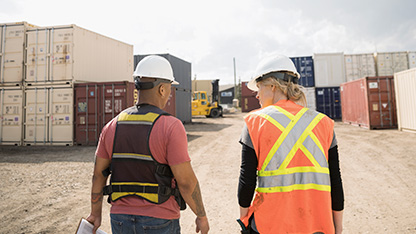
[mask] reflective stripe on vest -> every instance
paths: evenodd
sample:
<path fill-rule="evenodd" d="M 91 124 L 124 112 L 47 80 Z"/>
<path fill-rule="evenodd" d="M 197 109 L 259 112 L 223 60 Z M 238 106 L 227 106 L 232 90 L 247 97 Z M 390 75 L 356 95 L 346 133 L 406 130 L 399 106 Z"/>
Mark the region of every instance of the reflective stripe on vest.
<path fill-rule="evenodd" d="M 322 145 L 318 139 L 312 131 L 325 115 L 305 108 L 301 109 L 296 115 L 294 115 L 280 107 L 275 105 L 262 109 L 251 114 L 261 116 L 279 129 L 282 133 L 269 151 L 260 171 L 258 173 L 258 186 L 257 191 L 262 193 L 289 192 L 295 190 L 302 190 L 313 189 L 323 191 L 330 191 L 330 184 L 328 164 Z M 294 167 L 288 168 L 288 166 L 298 150 L 301 150 L 313 165 L 313 166 Z"/>

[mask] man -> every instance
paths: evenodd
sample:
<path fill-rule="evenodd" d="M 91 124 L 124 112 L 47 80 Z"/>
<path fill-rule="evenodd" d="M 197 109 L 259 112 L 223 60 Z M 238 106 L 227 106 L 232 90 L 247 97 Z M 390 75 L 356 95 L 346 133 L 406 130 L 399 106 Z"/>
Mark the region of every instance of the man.
<path fill-rule="evenodd" d="M 139 92 L 139 99 L 136 105 L 125 110 L 112 120 L 103 128 L 97 148 L 91 195 L 91 213 L 87 220 L 94 224 L 94 233 L 101 224 L 101 217 L 103 194 L 108 195 L 112 205 L 110 213 L 111 219 L 112 233 L 180 233 L 179 219 L 180 215 L 180 209 L 185 209 L 185 201 L 196 215 L 196 232 L 208 233 L 209 226 L 202 200 L 199 184 L 191 166 L 187 148 L 187 140 L 186 133 L 181 121 L 163 111 L 170 95 L 172 84 L 178 84 L 174 78 L 172 68 L 167 60 L 160 56 L 152 55 L 146 57 L 138 64 L 134 73 L 135 85 Z M 109 172 L 111 174 L 110 185 L 105 186 Z"/>

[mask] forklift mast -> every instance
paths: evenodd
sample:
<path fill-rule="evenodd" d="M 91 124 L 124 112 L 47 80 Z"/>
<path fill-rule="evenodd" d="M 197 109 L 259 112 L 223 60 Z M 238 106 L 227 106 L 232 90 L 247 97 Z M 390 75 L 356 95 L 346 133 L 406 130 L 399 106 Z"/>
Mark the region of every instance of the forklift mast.
<path fill-rule="evenodd" d="M 212 100 L 213 98 L 212 102 L 214 103 L 215 102 L 219 102 L 219 79 L 215 79 L 217 80 L 212 80 L 211 85 L 212 83 Z"/>

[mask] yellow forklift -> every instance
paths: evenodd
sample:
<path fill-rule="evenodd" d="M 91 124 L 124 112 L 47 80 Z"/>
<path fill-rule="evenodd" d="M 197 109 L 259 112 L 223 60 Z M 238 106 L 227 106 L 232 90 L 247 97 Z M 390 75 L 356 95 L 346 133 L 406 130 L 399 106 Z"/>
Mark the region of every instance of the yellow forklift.
<path fill-rule="evenodd" d="M 208 102 L 207 92 L 205 91 L 196 91 L 193 93 L 192 108 L 192 116 L 204 115 L 207 117 L 217 118 L 221 116 L 222 118 L 223 114 L 223 110 L 221 106 L 219 104 L 219 79 L 218 79 L 211 81 L 212 87 L 212 102 Z"/>

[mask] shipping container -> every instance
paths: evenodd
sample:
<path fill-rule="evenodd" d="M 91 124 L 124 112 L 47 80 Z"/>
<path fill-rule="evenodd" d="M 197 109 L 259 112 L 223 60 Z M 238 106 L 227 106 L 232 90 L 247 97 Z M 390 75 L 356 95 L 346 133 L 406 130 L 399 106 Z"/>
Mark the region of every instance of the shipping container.
<path fill-rule="evenodd" d="M 314 87 L 315 85 L 314 70 L 314 66 L 312 56 L 309 56 L 305 57 L 292 57 L 291 59 L 293 62 L 300 76 L 299 84 L 305 87 Z"/>
<path fill-rule="evenodd" d="M 324 54 L 314 54 L 313 60 L 314 58 L 315 86 L 318 87 L 335 87 L 335 86 L 339 87 L 342 82 L 343 84 L 346 80 L 345 76 L 345 72 L 344 53 L 326 53 Z"/>
<path fill-rule="evenodd" d="M 175 79 L 175 80 L 179 82 L 179 85 L 174 85 L 179 89 L 177 90 L 182 90 L 190 92 L 192 91 L 191 74 L 191 63 L 179 58 L 169 54 L 156 54 L 163 57 L 167 59 L 170 63 L 172 67 Z M 145 57 L 149 55 L 135 55 L 134 58 L 134 69 L 140 61 Z"/>
<path fill-rule="evenodd" d="M 398 124 L 398 129 L 403 131 L 407 131 L 416 132 L 416 72 L 416 68 L 411 69 L 397 73 L 395 73 L 394 78 L 395 87 Z"/>
<path fill-rule="evenodd" d="M 212 102 L 212 90 L 213 92 L 212 85 L 212 81 L 214 80 L 192 80 L 192 92 L 200 91 L 204 91 L 207 92 L 207 97 L 209 102 Z"/>
<path fill-rule="evenodd" d="M 22 87 L 0 87 L 0 121 L 1 119 L 0 128 L 0 145 L 21 145 L 22 141 L 23 123 L 23 92 Z"/>
<path fill-rule="evenodd" d="M 307 103 L 306 107 L 307 107 L 313 110 L 316 110 L 316 103 L 315 88 L 313 87 L 308 87 L 303 90 L 305 94 Z"/>
<path fill-rule="evenodd" d="M 191 104 L 192 98 L 192 93 L 189 91 L 180 90 L 177 87 L 175 96 L 176 95 L 175 99 L 176 103 L 175 102 L 176 108 L 176 117 L 184 123 L 190 123 L 192 120 Z"/>
<path fill-rule="evenodd" d="M 376 57 L 377 69 L 377 76 L 392 76 L 397 72 L 403 71 L 408 69 L 408 57 L 407 52 L 386 52 L 384 53 L 377 53 Z"/>
<path fill-rule="evenodd" d="M 374 54 L 370 53 L 366 54 L 351 54 L 345 55 L 345 62 L 346 80 L 347 82 L 359 79 L 363 77 L 372 77 L 376 76 L 376 65 L 375 61 Z"/>
<path fill-rule="evenodd" d="M 25 89 L 25 104 L 24 135 L 23 140 L 25 145 L 73 145 L 73 88 L 70 86 L 63 86 L 42 86 Z"/>
<path fill-rule="evenodd" d="M 250 90 L 247 86 L 248 84 L 248 82 L 242 82 L 241 85 L 241 93 L 242 97 L 254 97 L 258 94 L 256 93 L 258 92 Z"/>
<path fill-rule="evenodd" d="M 20 22 L 16 23 L 12 23 L 0 24 L 0 85 L 21 86 L 23 81 L 24 71 L 25 48 L 26 42 L 26 35 L 25 37 L 26 30 L 35 28 L 36 26 L 29 24 L 26 22 Z"/>
<path fill-rule="evenodd" d="M 340 88 L 341 92 L 342 114 L 342 122 L 370 129 L 384 129 L 397 128 L 397 120 L 394 84 L 393 77 L 388 76 L 386 77 L 366 77 L 353 81 L 342 84 Z"/>
<path fill-rule="evenodd" d="M 133 82 L 105 82 L 103 83 L 79 83 L 74 85 L 75 107 L 75 123 L 74 127 L 75 137 L 74 142 L 79 145 L 97 145 L 102 128 L 113 118 L 119 114 L 123 110 L 134 105 L 135 87 Z"/>
<path fill-rule="evenodd" d="M 414 68 L 416 68 L 416 51 L 411 51 L 413 52 L 408 52 L 408 53 L 409 69 Z"/>
<path fill-rule="evenodd" d="M 340 119 L 342 118 L 341 109 L 340 88 L 338 87 L 328 87 L 320 88 L 316 87 L 315 89 L 316 95 L 316 109 L 317 111 L 325 114 L 329 117 L 335 120 Z"/>
<path fill-rule="evenodd" d="M 249 112 L 253 110 L 261 108 L 259 101 L 256 97 L 251 96 L 245 97 L 243 95 L 241 102 L 242 112 Z"/>
<path fill-rule="evenodd" d="M 27 31 L 27 39 L 26 74 L 25 81 L 27 85 L 45 85 L 68 84 L 78 82 L 98 82 L 121 81 L 132 81 L 133 59 L 133 46 L 110 38 L 82 28 L 75 25 L 68 25 L 66 26 L 59 26 L 38 28 Z"/>

